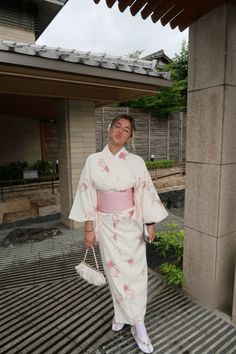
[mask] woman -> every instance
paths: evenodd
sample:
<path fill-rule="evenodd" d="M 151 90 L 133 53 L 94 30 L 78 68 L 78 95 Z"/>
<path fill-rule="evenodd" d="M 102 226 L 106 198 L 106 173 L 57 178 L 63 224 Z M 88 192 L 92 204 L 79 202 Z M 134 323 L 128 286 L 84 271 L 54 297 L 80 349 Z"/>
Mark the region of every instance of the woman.
<path fill-rule="evenodd" d="M 109 143 L 101 152 L 90 155 L 87 160 L 83 169 L 73 205 L 69 217 L 74 220 L 85 222 L 84 244 L 87 248 L 93 246 L 98 240 L 105 273 L 108 281 L 114 304 L 114 316 L 112 328 L 115 332 L 121 330 L 125 324 L 131 325 L 131 331 L 138 346 L 145 353 L 152 353 L 153 349 L 144 324 L 144 318 L 146 310 L 147 294 L 147 274 L 146 247 L 143 237 L 143 227 L 146 223 L 150 241 L 154 240 L 154 223 L 160 221 L 166 217 L 167 213 L 157 194 L 142 158 L 127 151 L 125 145 L 131 143 L 135 129 L 134 119 L 128 115 L 120 115 L 113 120 L 109 129 Z"/>

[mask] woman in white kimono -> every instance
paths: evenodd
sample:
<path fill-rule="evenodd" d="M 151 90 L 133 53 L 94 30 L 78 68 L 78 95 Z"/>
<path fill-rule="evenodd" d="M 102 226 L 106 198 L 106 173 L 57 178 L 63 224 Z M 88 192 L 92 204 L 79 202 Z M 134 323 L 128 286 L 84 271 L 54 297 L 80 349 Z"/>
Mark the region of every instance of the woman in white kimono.
<path fill-rule="evenodd" d="M 153 353 L 153 348 L 145 328 L 144 321 L 147 299 L 147 274 L 146 247 L 143 237 L 143 225 L 146 224 L 150 241 L 154 240 L 154 223 L 159 222 L 168 215 L 157 194 L 143 159 L 136 155 L 128 152 L 124 146 L 131 142 L 135 129 L 134 119 L 128 115 L 121 115 L 114 119 L 109 129 L 109 143 L 101 152 L 92 154 L 88 157 L 83 170 L 69 217 L 80 222 L 85 222 L 85 230 L 84 239 L 85 247 L 92 247 L 98 240 L 105 273 L 108 281 L 114 304 L 114 316 L 112 328 L 115 332 L 121 330 L 125 324 L 131 325 L 131 331 L 138 346 L 145 353 Z"/>

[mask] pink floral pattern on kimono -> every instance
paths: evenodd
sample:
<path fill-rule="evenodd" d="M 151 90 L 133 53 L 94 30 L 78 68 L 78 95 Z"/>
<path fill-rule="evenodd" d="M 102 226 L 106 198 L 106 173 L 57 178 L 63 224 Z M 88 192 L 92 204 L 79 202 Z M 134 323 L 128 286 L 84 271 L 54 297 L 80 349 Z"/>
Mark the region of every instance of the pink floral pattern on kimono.
<path fill-rule="evenodd" d="M 110 272 L 111 276 L 114 277 L 119 277 L 120 273 L 120 271 L 115 263 L 114 264 L 112 260 L 109 260 L 106 264 L 107 267 Z"/>
<path fill-rule="evenodd" d="M 127 154 L 123 152 L 120 152 L 118 156 L 119 158 L 125 160 L 127 156 Z"/>
<path fill-rule="evenodd" d="M 139 316 L 138 315 L 133 317 L 132 317 L 131 321 L 132 319 L 132 321 L 135 325 L 142 324 L 143 323 L 143 319 Z"/>
<path fill-rule="evenodd" d="M 133 325 L 138 322 L 143 323 L 145 314 L 147 297 L 147 277 L 146 246 L 142 236 L 144 223 L 161 221 L 168 215 L 156 192 L 145 164 L 141 157 L 128 152 L 124 147 L 114 156 L 106 145 L 102 152 L 91 154 L 86 161 L 75 196 L 69 218 L 81 222 L 89 220 L 94 221 L 96 235 L 100 249 L 104 268 L 112 295 L 116 321 Z M 123 191 L 128 189 L 134 189 L 134 208 L 118 213 L 102 213 L 97 210 L 97 190 L 106 192 L 113 191 Z"/>
<path fill-rule="evenodd" d="M 112 240 L 115 241 L 117 241 L 117 235 L 114 233 L 112 236 Z"/>
<path fill-rule="evenodd" d="M 82 182 L 79 184 L 79 190 L 83 192 L 84 191 L 88 190 L 89 187 L 87 183 L 85 182 L 80 181 Z"/>
<path fill-rule="evenodd" d="M 139 276 L 138 274 L 138 279 L 142 279 L 146 277 L 147 273 L 147 269 L 145 266 L 140 272 Z"/>
<path fill-rule="evenodd" d="M 98 163 L 99 166 L 102 167 L 103 171 L 107 173 L 109 172 L 109 168 L 107 164 L 103 158 L 101 158 Z"/>
<path fill-rule="evenodd" d="M 123 289 L 124 287 L 124 292 L 126 296 L 126 298 L 130 300 L 133 299 L 134 299 L 135 295 L 135 291 L 133 290 L 132 289 L 129 285 L 125 284 L 124 283 Z"/>
<path fill-rule="evenodd" d="M 129 265 L 133 265 L 134 263 L 134 259 L 133 258 L 129 258 L 127 261 L 127 262 Z"/>
<path fill-rule="evenodd" d="M 123 299 L 121 295 L 119 294 L 115 294 L 114 296 L 116 304 L 120 305 L 122 303 Z"/>
<path fill-rule="evenodd" d="M 129 217 L 132 218 L 134 214 L 134 210 L 130 210 L 129 213 Z"/>

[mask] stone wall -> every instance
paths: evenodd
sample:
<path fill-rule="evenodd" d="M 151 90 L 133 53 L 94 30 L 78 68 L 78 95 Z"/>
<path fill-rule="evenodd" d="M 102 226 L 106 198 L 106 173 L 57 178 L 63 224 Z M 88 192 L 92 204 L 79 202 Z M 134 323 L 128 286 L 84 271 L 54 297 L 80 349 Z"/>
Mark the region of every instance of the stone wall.
<path fill-rule="evenodd" d="M 59 181 L 54 182 L 54 195 L 52 192 L 52 187 L 51 182 L 45 182 L 36 184 L 34 183 L 26 185 L 22 185 L 9 187 L 5 187 L 3 190 L 2 199 L 0 202 L 0 224 L 5 223 L 37 217 L 44 216 L 60 212 L 60 202 Z"/>

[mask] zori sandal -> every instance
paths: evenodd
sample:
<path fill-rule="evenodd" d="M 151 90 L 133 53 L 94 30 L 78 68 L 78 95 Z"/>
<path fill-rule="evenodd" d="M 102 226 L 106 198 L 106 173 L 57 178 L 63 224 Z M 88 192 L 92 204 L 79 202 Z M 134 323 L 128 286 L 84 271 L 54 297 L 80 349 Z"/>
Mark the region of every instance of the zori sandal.
<path fill-rule="evenodd" d="M 117 332 L 123 329 L 124 325 L 125 324 L 121 323 L 116 322 L 113 318 L 112 325 L 112 330 L 116 332 Z"/>
<path fill-rule="evenodd" d="M 143 353 L 152 353 L 154 349 L 149 338 L 147 342 L 145 342 L 138 337 L 136 333 L 135 327 L 132 326 L 131 328 L 131 332 L 135 341 L 139 348 Z"/>

